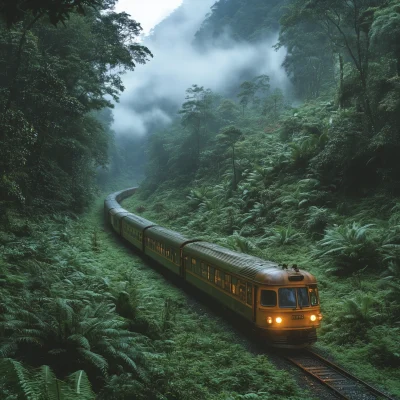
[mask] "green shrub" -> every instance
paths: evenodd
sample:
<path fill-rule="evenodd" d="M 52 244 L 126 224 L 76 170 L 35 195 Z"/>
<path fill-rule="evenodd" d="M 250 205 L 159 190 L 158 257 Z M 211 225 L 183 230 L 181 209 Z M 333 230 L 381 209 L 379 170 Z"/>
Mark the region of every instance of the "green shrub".
<path fill-rule="evenodd" d="M 384 368 L 387 367 L 400 367 L 400 351 L 398 343 L 398 338 L 400 334 L 400 328 L 389 329 L 382 326 L 375 326 L 368 334 L 368 359 L 374 364 Z"/>
<path fill-rule="evenodd" d="M 136 212 L 140 214 L 146 211 L 146 207 L 142 206 L 144 205 L 140 205 L 136 207 Z"/>
<path fill-rule="evenodd" d="M 377 245 L 374 240 L 370 238 L 372 231 L 372 224 L 368 224 L 363 226 L 355 222 L 351 225 L 345 225 L 335 226 L 326 230 L 324 238 L 317 243 L 317 247 L 313 253 L 314 257 L 322 261 L 324 266 L 329 266 L 329 271 L 350 274 L 362 268 L 375 268 L 379 260 L 377 249 Z"/>
<path fill-rule="evenodd" d="M 306 217 L 306 221 L 305 225 L 310 233 L 318 234 L 322 234 L 328 225 L 332 222 L 333 218 L 329 210 L 326 208 L 314 206 L 310 206 L 308 210 Z"/>
<path fill-rule="evenodd" d="M 73 373 L 68 376 L 65 381 L 58 380 L 51 369 L 47 366 L 42 366 L 34 370 L 26 368 L 20 363 L 11 359 L 0 359 L 0 375 L 6 382 L 0 382 L 0 395 L 4 395 L 6 390 L 14 393 L 6 399 L 18 399 L 25 400 L 38 399 L 49 400 L 53 399 L 64 400 L 92 400 L 96 397 L 93 392 L 89 381 L 85 372 L 81 370 Z"/>
<path fill-rule="evenodd" d="M 152 209 L 157 213 L 160 213 L 164 211 L 165 209 L 165 207 L 163 203 L 162 203 L 159 202 L 154 204 Z"/>
<path fill-rule="evenodd" d="M 226 247 L 239 252 L 249 254 L 253 254 L 257 247 L 256 246 L 249 238 L 242 237 L 239 233 L 235 232 L 234 233 L 234 234 L 230 236 L 226 239 Z"/>
<path fill-rule="evenodd" d="M 295 230 L 289 225 L 288 227 L 284 227 L 280 226 L 270 229 L 265 229 L 266 237 L 261 240 L 260 243 L 265 243 L 268 245 L 286 245 L 293 244 L 297 242 L 301 239 L 303 235 Z"/>

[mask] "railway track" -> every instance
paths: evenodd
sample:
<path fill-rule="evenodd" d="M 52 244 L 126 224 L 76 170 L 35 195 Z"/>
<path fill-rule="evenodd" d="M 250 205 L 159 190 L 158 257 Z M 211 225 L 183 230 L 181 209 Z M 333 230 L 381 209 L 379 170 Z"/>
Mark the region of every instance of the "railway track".
<path fill-rule="evenodd" d="M 304 350 L 297 353 L 284 356 L 288 361 L 294 364 L 305 372 L 330 389 L 341 399 L 356 400 L 368 400 L 385 399 L 396 400 L 375 388 L 312 351 L 308 350 Z"/>

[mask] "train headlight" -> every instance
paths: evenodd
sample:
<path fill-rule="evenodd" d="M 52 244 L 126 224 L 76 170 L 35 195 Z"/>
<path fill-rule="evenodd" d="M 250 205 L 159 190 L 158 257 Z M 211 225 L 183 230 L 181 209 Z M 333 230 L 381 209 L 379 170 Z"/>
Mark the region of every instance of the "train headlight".
<path fill-rule="evenodd" d="M 275 319 L 276 323 L 280 324 L 281 322 L 282 324 L 282 318 L 280 317 L 278 317 Z"/>
<path fill-rule="evenodd" d="M 320 313 L 319 312 L 318 316 L 317 316 L 319 321 L 321 321 L 323 318 L 322 314 Z"/>
<path fill-rule="evenodd" d="M 273 320 L 272 322 L 272 317 L 267 317 L 267 322 L 268 324 L 272 324 Z"/>
<path fill-rule="evenodd" d="M 310 319 L 312 322 L 316 321 L 317 317 L 316 315 L 312 315 L 311 314 Z"/>

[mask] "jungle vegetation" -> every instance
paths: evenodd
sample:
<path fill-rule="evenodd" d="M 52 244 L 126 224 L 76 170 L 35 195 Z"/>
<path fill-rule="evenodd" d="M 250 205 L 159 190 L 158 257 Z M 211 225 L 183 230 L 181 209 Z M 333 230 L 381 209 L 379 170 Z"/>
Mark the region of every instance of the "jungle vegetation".
<path fill-rule="evenodd" d="M 236 250 L 280 262 L 295 263 L 317 275 L 325 318 L 318 347 L 360 376 L 399 396 L 400 191 L 399 137 L 400 109 L 400 6 L 398 0 L 218 0 L 193 40 L 200 49 L 206 43 L 221 44 L 227 32 L 236 41 L 253 43 L 271 35 L 278 37 L 276 47 L 288 50 L 283 65 L 292 87 L 279 87 L 266 72 L 236 83 L 236 91 L 229 97 L 195 82 L 186 92 L 186 98 L 172 124 L 148 137 L 145 156 L 139 139 L 124 138 L 116 142 L 112 128 L 112 99 L 116 101 L 124 88 L 121 74 L 152 58 L 151 50 L 137 42 L 141 24 L 113 10 L 114 0 L 100 0 L 48 1 L 2 0 L 0 8 L 0 398 L 8 400 L 33 399 L 225 399 L 312 398 L 312 393 L 303 393 L 286 371 L 278 371 L 265 355 L 252 353 L 229 325 L 192 300 L 126 248 L 103 226 L 102 199 L 110 192 L 132 185 L 132 174 L 141 179 L 140 165 L 146 161 L 146 177 L 137 196 L 125 201 L 124 207 L 192 237 L 201 237 Z"/>
<path fill-rule="evenodd" d="M 253 1 L 218 1 L 197 35 L 198 44 L 210 37 L 216 44 L 228 30 L 238 40 L 252 42 L 263 30 L 273 32 L 275 18 L 280 17 L 278 48 L 284 47 L 287 51 L 283 64 L 292 85 L 291 89 L 278 87 L 266 73 L 237 83 L 235 95 L 228 98 L 196 83 L 187 90 L 185 100 L 174 123 L 166 129 L 154 133 L 149 139 L 146 178 L 141 184 L 140 195 L 125 201 L 124 207 L 192 237 L 199 237 L 244 252 L 283 263 L 295 263 L 313 272 L 319 279 L 325 320 L 320 332 L 319 347 L 363 377 L 398 393 L 400 357 L 398 349 L 400 314 L 399 292 L 400 282 L 400 227 L 399 223 L 400 165 L 397 158 L 400 148 L 400 90 L 399 81 L 400 5 L 398 1 L 325 1 L 301 0 L 285 2 L 285 7 L 276 8 L 277 2 Z M 258 19 L 252 18 L 256 9 L 266 11 L 257 13 Z"/>

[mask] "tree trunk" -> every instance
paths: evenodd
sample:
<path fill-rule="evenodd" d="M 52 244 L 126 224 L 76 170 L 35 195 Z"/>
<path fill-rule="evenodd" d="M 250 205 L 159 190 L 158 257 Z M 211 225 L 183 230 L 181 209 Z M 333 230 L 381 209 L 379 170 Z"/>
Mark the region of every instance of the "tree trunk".
<path fill-rule="evenodd" d="M 233 144 L 232 149 L 232 157 L 233 175 L 233 190 L 236 190 L 237 184 L 236 170 L 235 165 L 235 153 L 234 151 L 235 149 Z"/>

